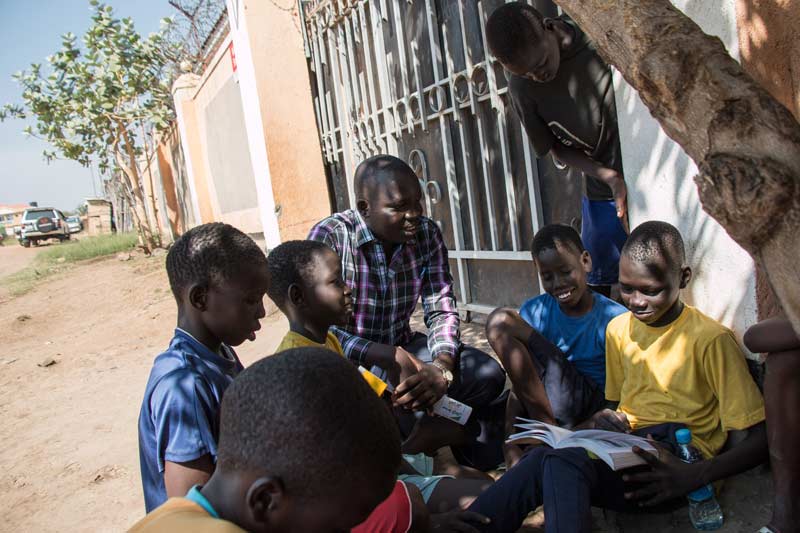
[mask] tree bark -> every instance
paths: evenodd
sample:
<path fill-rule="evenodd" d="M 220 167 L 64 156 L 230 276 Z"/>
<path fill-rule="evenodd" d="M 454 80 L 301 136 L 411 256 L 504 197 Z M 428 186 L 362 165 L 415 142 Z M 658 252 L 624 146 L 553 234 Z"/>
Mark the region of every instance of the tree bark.
<path fill-rule="evenodd" d="M 787 316 L 800 335 L 800 272 L 795 265 L 800 239 L 800 127 L 789 111 L 753 80 L 728 53 L 720 40 L 704 33 L 697 24 L 666 0 L 555 0 L 593 40 L 604 59 L 619 70 L 628 83 L 637 90 L 642 100 L 668 136 L 681 145 L 698 166 L 700 172 L 695 178 L 703 208 L 762 266 Z"/>
<path fill-rule="evenodd" d="M 132 212 L 145 253 L 149 253 L 157 246 L 150 226 L 145 207 L 145 201 L 137 166 L 135 152 L 127 131 L 123 126 L 119 124 L 119 140 L 115 143 L 114 150 L 117 163 L 128 182 L 129 189 L 132 193 Z M 124 142 L 124 155 L 118 142 Z"/>

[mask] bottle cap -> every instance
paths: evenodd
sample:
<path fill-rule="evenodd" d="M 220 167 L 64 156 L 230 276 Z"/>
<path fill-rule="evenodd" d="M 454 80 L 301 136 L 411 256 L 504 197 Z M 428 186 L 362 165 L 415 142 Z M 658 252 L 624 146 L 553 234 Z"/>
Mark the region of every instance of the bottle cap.
<path fill-rule="evenodd" d="M 692 438 L 690 429 L 680 429 L 675 432 L 675 438 L 679 444 L 689 444 Z"/>

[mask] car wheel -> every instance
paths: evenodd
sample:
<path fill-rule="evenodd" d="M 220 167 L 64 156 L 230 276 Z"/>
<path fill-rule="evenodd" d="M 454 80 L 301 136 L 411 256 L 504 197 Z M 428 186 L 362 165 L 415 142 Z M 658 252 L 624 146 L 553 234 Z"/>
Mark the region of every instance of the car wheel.
<path fill-rule="evenodd" d="M 25 247 L 28 248 L 31 246 L 31 242 L 29 240 L 25 239 L 24 239 L 19 242 Z"/>

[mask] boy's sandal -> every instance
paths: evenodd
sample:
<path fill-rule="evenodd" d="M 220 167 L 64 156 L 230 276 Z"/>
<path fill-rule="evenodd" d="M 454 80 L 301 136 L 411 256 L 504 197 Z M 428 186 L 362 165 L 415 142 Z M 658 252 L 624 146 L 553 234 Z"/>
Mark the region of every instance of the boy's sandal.
<path fill-rule="evenodd" d="M 765 527 L 760 528 L 757 533 L 779 533 L 767 526 L 763 526 Z"/>

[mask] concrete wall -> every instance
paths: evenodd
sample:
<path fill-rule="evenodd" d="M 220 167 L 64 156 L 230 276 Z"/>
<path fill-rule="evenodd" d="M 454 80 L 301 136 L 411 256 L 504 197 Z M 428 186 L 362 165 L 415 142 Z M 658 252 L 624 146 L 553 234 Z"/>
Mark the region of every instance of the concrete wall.
<path fill-rule="evenodd" d="M 697 167 L 677 144 L 668 138 L 631 87 L 617 74 L 615 79 L 616 97 L 625 174 L 629 189 L 629 207 L 632 226 L 653 219 L 668 221 L 679 228 L 687 244 L 688 260 L 694 271 L 694 279 L 684 294 L 686 301 L 732 328 L 740 336 L 756 320 L 755 271 L 751 257 L 730 238 L 721 226 L 702 210 L 693 178 L 697 172 Z M 739 42 L 736 23 L 736 0 L 672 0 L 674 4 L 699 24 L 705 32 L 719 37 L 734 57 L 739 58 Z"/>
<path fill-rule="evenodd" d="M 326 180 L 317 130 L 299 19 L 295 13 L 279 9 L 275 3 L 256 0 L 239 0 L 245 6 L 237 15 L 245 18 L 253 64 L 269 164 L 269 171 L 281 240 L 305 238 L 311 226 L 331 212 Z"/>

